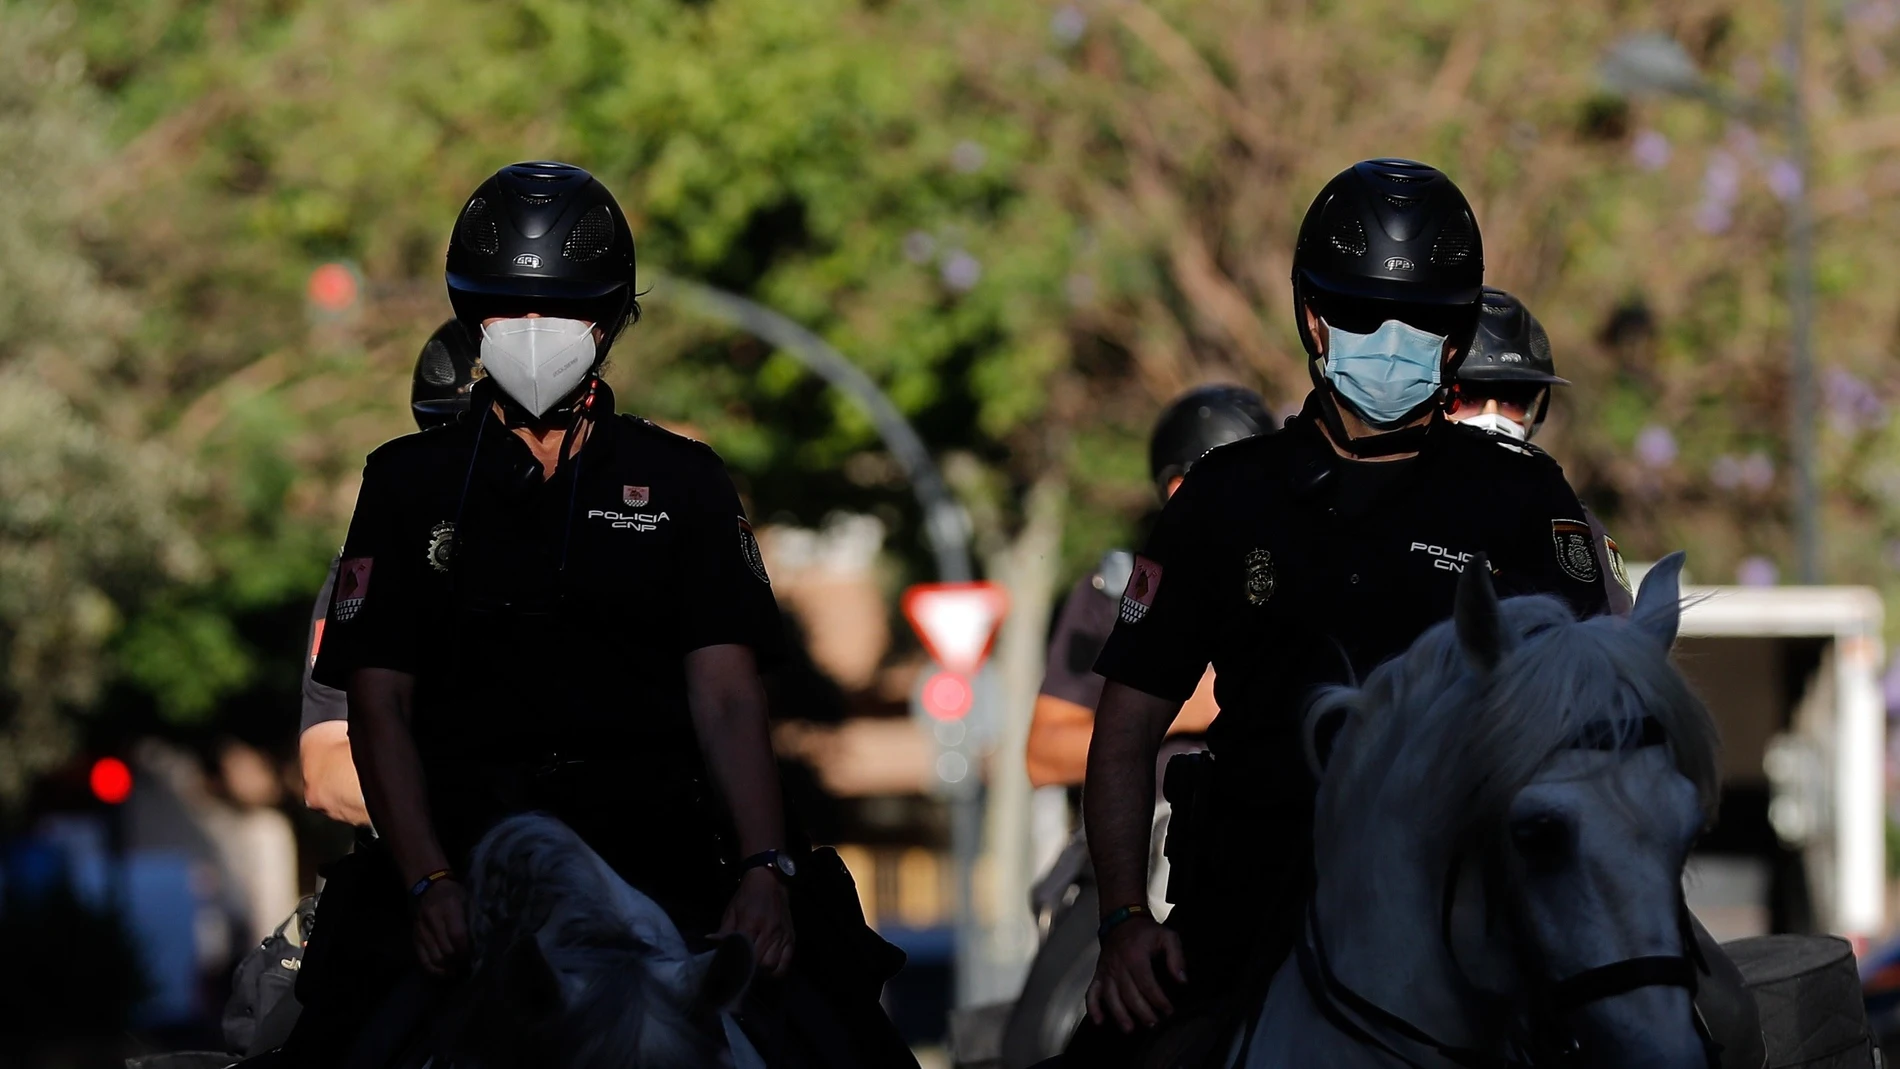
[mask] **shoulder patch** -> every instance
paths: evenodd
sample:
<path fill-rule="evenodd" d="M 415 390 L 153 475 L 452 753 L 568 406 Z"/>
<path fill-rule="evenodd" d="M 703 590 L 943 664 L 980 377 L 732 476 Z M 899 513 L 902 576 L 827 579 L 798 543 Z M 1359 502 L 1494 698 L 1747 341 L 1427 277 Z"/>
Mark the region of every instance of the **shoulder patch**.
<path fill-rule="evenodd" d="M 770 581 L 756 537 L 751 524 L 745 517 L 741 516 L 737 519 L 739 531 L 741 555 L 753 575 L 761 582 L 769 586 Z"/>
<path fill-rule="evenodd" d="M 1599 581 L 1599 574 L 1591 529 L 1586 522 L 1579 520 L 1558 519 L 1552 521 L 1552 537 L 1557 562 L 1561 570 L 1571 578 L 1584 583 L 1593 584 Z"/>
<path fill-rule="evenodd" d="M 1151 609 L 1157 594 L 1163 570 L 1160 564 L 1138 554 L 1133 559 L 1132 571 L 1120 603 L 1119 619 L 1124 623 L 1136 624 L 1142 621 Z"/>
<path fill-rule="evenodd" d="M 353 620 L 359 613 L 366 599 L 373 565 L 373 558 L 361 557 L 341 560 L 333 600 L 333 612 L 337 621 L 342 624 Z"/>

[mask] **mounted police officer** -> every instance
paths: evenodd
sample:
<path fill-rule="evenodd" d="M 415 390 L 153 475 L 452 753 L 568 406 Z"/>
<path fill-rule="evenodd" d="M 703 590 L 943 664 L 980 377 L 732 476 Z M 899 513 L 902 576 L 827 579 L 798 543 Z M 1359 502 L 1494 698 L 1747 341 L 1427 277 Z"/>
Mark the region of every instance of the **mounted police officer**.
<path fill-rule="evenodd" d="M 1100 895 L 1102 955 L 1087 998 L 1092 1019 L 1068 1050 L 1071 1065 L 1116 1064 L 1140 1047 L 1112 1033 L 1152 1026 L 1177 1011 L 1214 1009 L 1220 996 L 1257 994 L 1287 951 L 1309 886 L 1312 780 L 1298 735 L 1306 697 L 1316 685 L 1358 679 L 1450 614 L 1457 577 L 1484 553 L 1503 592 L 1556 594 L 1582 616 L 1605 611 L 1602 579 L 1581 508 L 1556 463 L 1538 452 L 1500 449 L 1492 436 L 1451 424 L 1443 417 L 1444 394 L 1476 331 L 1484 263 L 1480 231 L 1464 196 L 1445 174 L 1416 162 L 1384 159 L 1358 163 L 1326 184 L 1302 223 L 1293 263 L 1294 307 L 1315 388 L 1285 429 L 1216 449 L 1191 470 L 1134 564 L 1116 625 L 1096 668 L 1108 681 L 1097 712 L 1083 804 Z M 1149 915 L 1146 888 L 1154 761 L 1159 742 L 1211 662 L 1220 714 L 1207 731 L 1213 766 L 1205 822 L 1187 872 L 1176 857 L 1175 906 L 1164 929 Z"/>
<path fill-rule="evenodd" d="M 1499 288 L 1484 286 L 1479 321 L 1469 354 L 1460 365 L 1446 404 L 1447 416 L 1454 421 L 1494 433 L 1514 444 L 1499 443 L 1506 448 L 1538 449 L 1530 443 L 1542 427 L 1549 410 L 1552 387 L 1570 385 L 1555 372 L 1553 351 L 1544 327 L 1519 299 Z M 1631 610 L 1632 592 L 1618 545 L 1585 507 L 1611 611 L 1624 616 Z"/>
<path fill-rule="evenodd" d="M 636 318 L 634 239 L 614 197 L 584 169 L 546 161 L 503 167 L 466 201 L 449 243 L 446 281 L 458 320 L 479 339 L 482 371 L 467 416 L 440 430 L 398 439 L 370 454 L 313 678 L 347 690 L 356 767 L 388 860 L 382 883 L 408 910 L 406 944 L 427 973 L 453 977 L 468 963 L 467 896 L 457 877 L 473 845 L 501 818 L 532 809 L 566 821 L 620 875 L 662 906 L 689 940 L 736 931 L 750 938 L 762 975 L 784 977 L 794 962 L 793 897 L 802 896 L 814 925 L 836 920 L 832 894 L 843 867 L 788 840 L 759 670 L 779 657 L 780 619 L 756 539 L 721 459 L 707 446 L 616 411 L 599 369 L 618 337 Z M 880 1010 L 857 956 L 878 957 L 876 936 L 834 923 L 823 954 L 798 973 L 803 997 L 767 1010 L 788 1050 L 801 1046 L 798 1029 L 829 1027 L 847 1065 L 911 1062 Z"/>

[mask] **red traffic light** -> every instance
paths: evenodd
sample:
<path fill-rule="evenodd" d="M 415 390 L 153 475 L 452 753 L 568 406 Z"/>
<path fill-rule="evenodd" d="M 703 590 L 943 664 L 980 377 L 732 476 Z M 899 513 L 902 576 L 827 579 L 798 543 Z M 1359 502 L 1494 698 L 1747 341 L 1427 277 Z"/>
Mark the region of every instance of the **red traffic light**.
<path fill-rule="evenodd" d="M 133 786 L 133 775 L 125 762 L 115 757 L 106 757 L 98 760 L 92 765 L 88 778 L 89 786 L 95 798 L 108 805 L 119 805 L 128 799 Z"/>
<path fill-rule="evenodd" d="M 324 264 L 316 268 L 309 277 L 307 285 L 307 298 L 312 306 L 324 313 L 338 314 L 349 310 L 357 301 L 360 287 L 355 273 L 348 265 L 333 262 Z"/>
<path fill-rule="evenodd" d="M 925 680 L 920 690 L 920 702 L 925 712 L 934 719 L 945 721 L 960 720 L 971 711 L 974 701 L 974 690 L 969 680 L 959 674 L 948 671 L 938 671 Z"/>

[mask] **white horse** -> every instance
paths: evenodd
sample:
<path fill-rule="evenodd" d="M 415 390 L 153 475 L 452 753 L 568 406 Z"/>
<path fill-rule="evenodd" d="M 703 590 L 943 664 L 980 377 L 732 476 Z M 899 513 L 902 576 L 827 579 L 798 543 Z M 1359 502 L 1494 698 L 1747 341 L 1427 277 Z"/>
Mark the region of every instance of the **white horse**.
<path fill-rule="evenodd" d="M 751 980 L 753 961 L 749 941 L 737 935 L 696 956 L 659 905 L 627 884 L 563 822 L 542 813 L 509 817 L 489 832 L 474 851 L 469 871 L 471 941 L 476 953 L 465 1013 L 437 1064 L 486 1069 L 702 1069 L 763 1069 L 764 1061 L 736 1024 L 731 1012 Z"/>
<path fill-rule="evenodd" d="M 1680 880 L 1690 842 L 1713 816 L 1717 785 L 1715 730 L 1704 708 L 1666 658 L 1678 630 L 1680 553 L 1651 568 L 1628 619 L 1602 617 L 1578 622 L 1560 602 L 1542 596 L 1497 601 L 1486 566 L 1474 562 L 1461 581 L 1454 619 L 1436 627 L 1357 688 L 1322 693 L 1306 721 L 1307 755 L 1321 775 L 1315 821 L 1316 892 L 1299 949 L 1278 972 L 1259 1016 L 1235 1044 L 1229 1062 L 1249 1068 L 1451 1067 L 1458 1069 L 1556 1064 L 1626 1069 L 1702 1069 L 1709 1064 L 1691 998 L 1694 975 Z"/>

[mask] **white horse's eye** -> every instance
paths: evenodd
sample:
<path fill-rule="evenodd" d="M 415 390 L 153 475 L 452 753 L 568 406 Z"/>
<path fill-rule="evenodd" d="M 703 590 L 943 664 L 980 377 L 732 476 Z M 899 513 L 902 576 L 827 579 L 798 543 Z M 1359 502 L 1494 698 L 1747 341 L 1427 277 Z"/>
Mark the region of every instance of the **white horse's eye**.
<path fill-rule="evenodd" d="M 1513 845 L 1521 856 L 1534 868 L 1559 864 L 1569 855 L 1574 839 L 1574 831 L 1569 821 L 1560 815 L 1549 813 L 1540 813 L 1511 821 L 1510 830 Z"/>

